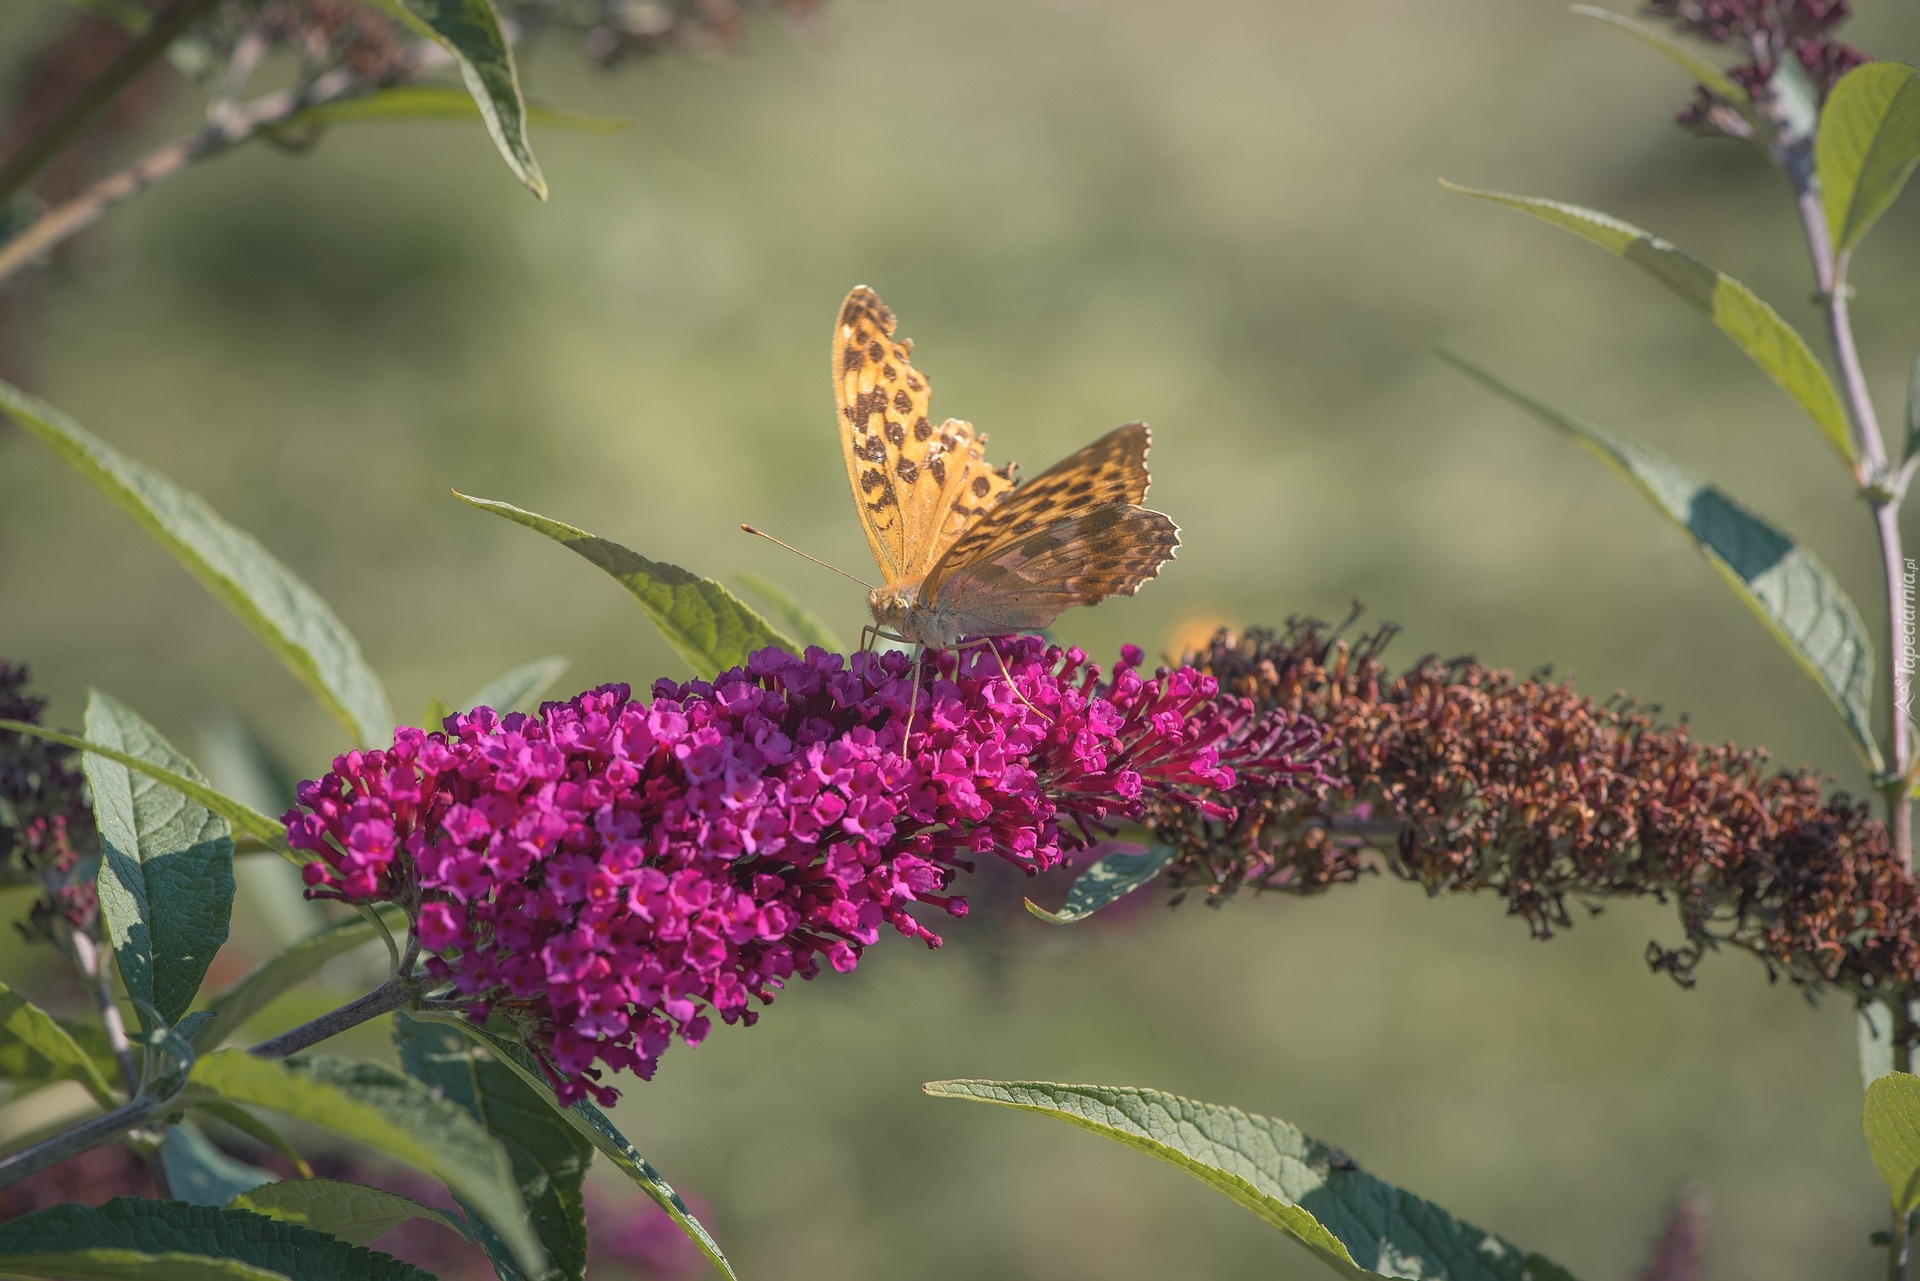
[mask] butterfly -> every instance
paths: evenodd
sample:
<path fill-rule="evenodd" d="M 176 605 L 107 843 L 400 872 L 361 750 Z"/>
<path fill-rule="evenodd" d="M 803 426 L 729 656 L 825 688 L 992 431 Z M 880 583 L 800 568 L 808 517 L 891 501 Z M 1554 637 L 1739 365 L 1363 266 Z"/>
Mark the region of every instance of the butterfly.
<path fill-rule="evenodd" d="M 856 287 L 841 305 L 833 339 L 833 370 L 842 447 L 861 524 L 885 582 L 868 596 L 875 627 L 881 635 L 925 648 L 949 649 L 965 638 L 1011 635 L 1046 628 L 1065 609 L 1135 592 L 1176 552 L 1179 531 L 1169 516 L 1140 506 L 1148 489 L 1149 428 L 1136 421 L 1108 433 L 1023 485 L 1011 464 L 995 469 L 984 460 L 987 437 L 955 418 L 932 424 L 929 381 L 909 363 L 912 342 L 894 338 L 896 317 L 872 290 Z"/>

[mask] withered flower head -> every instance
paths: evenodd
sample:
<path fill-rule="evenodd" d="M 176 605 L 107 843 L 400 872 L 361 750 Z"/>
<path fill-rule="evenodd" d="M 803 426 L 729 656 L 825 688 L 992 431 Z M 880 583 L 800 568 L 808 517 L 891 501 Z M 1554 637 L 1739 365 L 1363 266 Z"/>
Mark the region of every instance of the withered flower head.
<path fill-rule="evenodd" d="M 1392 628 L 1343 643 L 1321 622 L 1294 622 L 1283 632 L 1222 633 L 1188 661 L 1233 693 L 1325 723 L 1329 741 L 1320 765 L 1345 785 L 1320 796 L 1278 791 L 1222 828 L 1168 823 L 1161 832 L 1180 851 L 1173 883 L 1219 897 L 1244 886 L 1299 894 L 1323 890 L 1379 866 L 1434 893 L 1493 891 L 1543 939 L 1572 923 L 1572 903 L 1596 910 L 1609 898 L 1649 896 L 1676 904 L 1685 939 L 1676 947 L 1648 944 L 1649 964 L 1686 985 L 1706 951 L 1726 945 L 1760 956 L 1771 973 L 1812 989 L 1837 986 L 1863 1001 L 1910 990 L 1920 955 L 1920 895 L 1880 823 L 1845 793 L 1824 794 L 1823 778 L 1806 770 L 1767 772 L 1763 752 L 1703 744 L 1623 697 L 1600 702 L 1576 693 L 1569 682 L 1511 676 L 1468 659 L 1425 658 L 1395 677 L 1379 657 Z"/>

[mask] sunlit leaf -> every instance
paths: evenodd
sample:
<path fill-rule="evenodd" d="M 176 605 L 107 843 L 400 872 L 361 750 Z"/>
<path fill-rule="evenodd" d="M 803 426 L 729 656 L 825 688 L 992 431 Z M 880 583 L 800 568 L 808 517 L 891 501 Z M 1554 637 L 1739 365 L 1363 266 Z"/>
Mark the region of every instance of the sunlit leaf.
<path fill-rule="evenodd" d="M 668 563 L 652 561 L 618 544 L 576 528 L 498 501 L 472 497 L 455 493 L 468 504 L 523 525 L 571 549 L 618 581 L 637 601 L 671 647 L 701 679 L 710 679 L 724 670 L 743 665 L 751 652 L 772 645 L 798 653 L 798 646 L 720 584 Z"/>
<path fill-rule="evenodd" d="M 1825 566 L 1808 550 L 1710 484 L 1695 477 L 1656 452 L 1539 402 L 1467 362 L 1442 352 L 1443 358 L 1480 383 L 1547 423 L 1566 432 L 1628 482 L 1689 536 L 1704 558 L 1830 699 L 1848 730 L 1863 761 L 1876 772 L 1884 767 L 1871 725 L 1874 650 L 1860 613 Z"/>
<path fill-rule="evenodd" d="M 1829 229 L 1837 250 L 1852 250 L 1897 197 L 1920 160 L 1920 70 L 1900 62 L 1880 61 L 1856 67 L 1841 78 L 1828 95 L 1820 113 L 1815 149 L 1816 165 Z"/>
<path fill-rule="evenodd" d="M 26 1051 L 17 1071 L 11 1062 L 5 1063 L 7 1081 L 62 1079 L 79 1082 L 104 1109 L 117 1104 L 109 1082 L 94 1059 L 49 1013 L 0 983 L 0 1041 Z"/>
<path fill-rule="evenodd" d="M 1443 180 L 1449 190 L 1517 210 L 1572 232 L 1632 262 L 1704 314 L 1805 411 L 1843 460 L 1851 465 L 1856 455 L 1845 410 L 1828 372 L 1797 330 L 1748 288 L 1640 228 L 1597 211 L 1555 201 L 1463 187 Z"/>
<path fill-rule="evenodd" d="M 1552 1262 L 1452 1217 L 1442 1207 L 1368 1175 L 1340 1150 L 1314 1140 L 1284 1121 L 1147 1089 L 1030 1082 L 949 1080 L 927 1083 L 922 1089 L 931 1096 L 989 1103 L 1051 1117 L 1148 1153 L 1213 1187 L 1300 1243 L 1335 1271 L 1350 1278 L 1418 1278 L 1422 1281 L 1572 1281 L 1569 1274 Z"/>
<path fill-rule="evenodd" d="M 1069 924 L 1083 920 L 1154 880 L 1175 857 L 1177 851 L 1166 845 L 1154 845 L 1139 851 L 1121 851 L 1105 855 L 1079 874 L 1070 888 L 1065 903 L 1058 911 L 1047 911 L 1028 899 L 1024 903 L 1030 913 L 1052 924 Z"/>
<path fill-rule="evenodd" d="M 548 188 L 535 160 L 527 133 L 527 110 L 520 88 L 513 53 L 491 0 L 369 0 L 419 34 L 435 41 L 451 52 L 473 102 L 499 152 L 515 175 L 541 200 L 547 199 Z"/>
<path fill-rule="evenodd" d="M 102 847 L 97 883 L 100 914 L 130 999 L 156 1011 L 167 1025 L 176 1022 L 191 1006 L 214 955 L 227 938 L 234 891 L 233 848 L 226 819 L 163 783 L 92 752 L 82 758 Z M 205 785 L 197 770 L 143 719 L 109 695 L 93 689 L 84 716 L 88 738 Z"/>
<path fill-rule="evenodd" d="M 1877 1079 L 1868 1086 L 1863 1104 L 1862 1123 L 1870 1155 L 1890 1193 L 1894 1212 L 1905 1215 L 1920 1207 L 1920 1077 L 1907 1073 L 1893 1072 Z"/>
<path fill-rule="evenodd" d="M 365 661 L 358 644 L 324 601 L 249 534 L 229 524 L 198 497 L 108 446 L 54 408 L 5 383 L 0 383 L 0 409 L 124 510 L 261 639 L 276 656 L 364 746 L 381 745 L 394 725 L 384 688 Z"/>

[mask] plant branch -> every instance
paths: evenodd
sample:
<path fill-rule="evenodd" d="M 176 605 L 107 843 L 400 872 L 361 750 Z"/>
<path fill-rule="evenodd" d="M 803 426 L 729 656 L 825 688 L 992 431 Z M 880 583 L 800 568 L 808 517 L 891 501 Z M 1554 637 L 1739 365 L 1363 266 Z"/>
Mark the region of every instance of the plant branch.
<path fill-rule="evenodd" d="M 113 1141 L 128 1131 L 160 1117 L 172 1109 L 182 1087 L 161 1095 L 138 1095 L 121 1106 L 0 1160 L 0 1187 L 4 1187 L 71 1157 Z"/>
<path fill-rule="evenodd" d="M 1887 675 L 1888 701 L 1887 755 L 1888 775 L 1879 783 L 1885 802 L 1889 829 L 1896 851 L 1909 869 L 1913 864 L 1912 786 L 1913 732 L 1908 718 L 1912 674 L 1900 665 L 1905 647 L 1902 618 L 1906 592 L 1904 551 L 1898 516 L 1904 487 L 1892 471 L 1851 326 L 1847 251 L 1834 248 L 1812 162 L 1803 149 L 1784 156 L 1783 165 L 1793 189 L 1814 271 L 1817 300 L 1821 305 L 1840 380 L 1840 388 L 1859 458 L 1855 471 L 1856 484 L 1870 504 L 1881 554 L 1888 618 Z"/>
<path fill-rule="evenodd" d="M 417 986 L 411 981 L 396 977 L 358 999 L 329 1013 L 251 1048 L 250 1052 L 263 1058 L 281 1059 L 327 1039 L 363 1022 L 406 1006 L 416 996 Z"/>
<path fill-rule="evenodd" d="M 52 122 L 31 138 L 0 167 L 0 208 L 10 204 L 60 151 L 73 141 L 100 113 L 197 20 L 214 7 L 218 0 L 174 0 L 118 58 L 92 81 L 83 87 Z"/>
<path fill-rule="evenodd" d="M 369 82 L 346 68 L 337 68 L 306 85 L 269 94 L 233 111 L 215 113 L 217 118 L 193 133 L 158 148 L 130 166 L 99 181 L 70 200 L 52 208 L 12 238 L 0 244 L 0 282 L 102 218 L 108 210 L 200 160 L 213 157 L 279 127 L 310 108 L 361 94 L 412 77 L 449 57 L 438 46 L 424 43 L 411 49 L 398 72 L 379 82 Z"/>

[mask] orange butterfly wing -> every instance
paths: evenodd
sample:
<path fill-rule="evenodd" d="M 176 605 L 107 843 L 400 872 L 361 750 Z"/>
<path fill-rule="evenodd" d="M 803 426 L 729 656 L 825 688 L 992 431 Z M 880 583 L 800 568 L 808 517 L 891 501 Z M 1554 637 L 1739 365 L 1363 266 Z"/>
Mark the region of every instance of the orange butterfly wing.
<path fill-rule="evenodd" d="M 984 459 L 985 434 L 976 435 L 970 423 L 950 419 L 936 426 L 929 417 L 930 384 L 909 362 L 911 341 L 894 339 L 896 318 L 875 293 L 862 285 L 850 292 L 840 308 L 833 341 L 833 369 L 843 453 L 860 520 L 876 561 L 889 586 L 919 583 L 956 538 L 1013 487 L 1012 466 L 995 470 Z"/>

